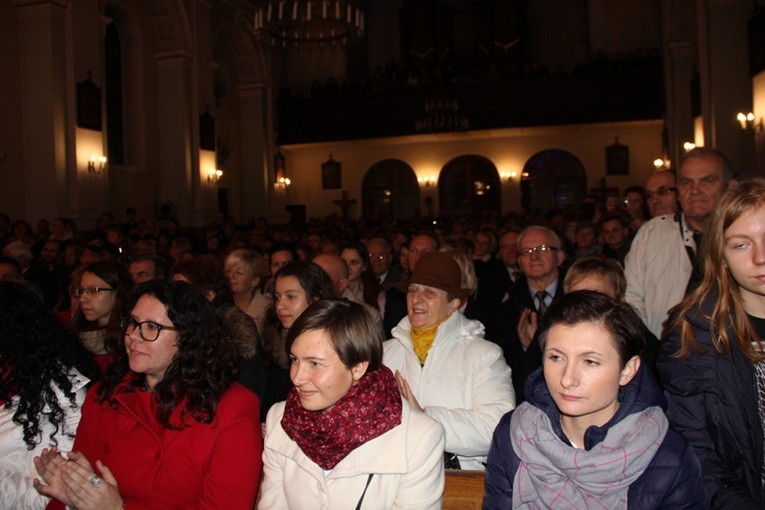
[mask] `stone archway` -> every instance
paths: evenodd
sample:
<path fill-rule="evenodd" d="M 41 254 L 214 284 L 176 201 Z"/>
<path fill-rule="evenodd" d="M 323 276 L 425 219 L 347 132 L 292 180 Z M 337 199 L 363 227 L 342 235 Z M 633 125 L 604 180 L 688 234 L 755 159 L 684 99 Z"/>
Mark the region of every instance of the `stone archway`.
<path fill-rule="evenodd" d="M 501 182 L 495 165 L 488 159 L 482 156 L 474 155 L 464 155 L 449 161 L 442 169 L 438 184 L 439 198 L 439 207 L 442 214 L 458 216 L 464 216 L 474 219 L 486 219 L 496 216 L 500 216 L 502 211 L 501 196 Z"/>
<path fill-rule="evenodd" d="M 413 219 L 419 215 L 420 192 L 415 172 L 407 163 L 396 159 L 387 159 L 374 164 L 366 173 L 362 183 L 362 193 L 363 213 L 365 218 L 372 218 L 380 216 L 398 220 Z"/>
<path fill-rule="evenodd" d="M 521 200 L 523 207 L 529 210 L 537 208 L 543 211 L 556 207 L 577 206 L 586 195 L 587 185 L 587 175 L 584 167 L 578 158 L 569 152 L 558 149 L 549 149 L 537 153 L 530 158 L 524 166 L 521 183 Z"/>

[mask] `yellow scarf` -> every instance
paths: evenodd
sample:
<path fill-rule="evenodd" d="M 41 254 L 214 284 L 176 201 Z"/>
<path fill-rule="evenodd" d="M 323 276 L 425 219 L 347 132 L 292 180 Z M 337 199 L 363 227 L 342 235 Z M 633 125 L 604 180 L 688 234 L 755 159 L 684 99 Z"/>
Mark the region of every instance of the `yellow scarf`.
<path fill-rule="evenodd" d="M 435 338 L 436 332 L 440 323 L 438 323 L 430 327 L 424 328 L 411 328 L 411 338 L 414 350 L 420 362 L 423 367 L 429 351 Z"/>

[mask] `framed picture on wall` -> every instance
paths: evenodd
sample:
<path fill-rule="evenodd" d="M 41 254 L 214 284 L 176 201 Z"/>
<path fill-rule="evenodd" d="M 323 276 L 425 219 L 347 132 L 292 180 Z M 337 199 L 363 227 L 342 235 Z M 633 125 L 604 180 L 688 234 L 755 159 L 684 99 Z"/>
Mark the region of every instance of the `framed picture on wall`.
<path fill-rule="evenodd" d="M 322 174 L 322 189 L 339 189 L 342 187 L 341 172 L 341 163 L 332 159 L 332 155 L 330 154 L 329 160 L 321 164 Z"/>
<path fill-rule="evenodd" d="M 620 143 L 617 137 L 614 143 L 606 148 L 606 165 L 607 175 L 629 175 L 629 147 Z"/>

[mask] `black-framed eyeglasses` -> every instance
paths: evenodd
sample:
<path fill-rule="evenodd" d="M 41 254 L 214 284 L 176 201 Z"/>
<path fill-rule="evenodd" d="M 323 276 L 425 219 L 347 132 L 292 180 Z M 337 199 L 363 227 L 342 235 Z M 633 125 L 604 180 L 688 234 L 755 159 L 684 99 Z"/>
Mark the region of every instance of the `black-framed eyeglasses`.
<path fill-rule="evenodd" d="M 83 295 L 93 296 L 97 295 L 102 292 L 113 292 L 117 290 L 113 288 L 97 287 L 80 287 L 74 289 L 72 293 L 75 297 L 79 299 Z"/>
<path fill-rule="evenodd" d="M 661 186 L 655 191 L 650 191 L 646 190 L 645 195 L 645 199 L 651 199 L 654 195 L 661 196 L 665 196 L 669 194 L 677 191 L 677 187 L 671 187 Z"/>
<path fill-rule="evenodd" d="M 133 334 L 137 328 L 138 329 L 139 335 L 144 341 L 151 342 L 156 341 L 162 330 L 168 330 L 177 331 L 177 328 L 156 323 L 152 321 L 147 321 L 139 322 L 135 319 L 131 317 L 126 317 L 121 320 L 121 326 L 124 333 L 128 335 Z"/>
<path fill-rule="evenodd" d="M 533 253 L 537 253 L 541 255 L 550 252 L 554 252 L 559 250 L 559 248 L 543 244 L 531 248 L 527 248 L 518 250 L 518 256 L 525 257 L 531 256 Z"/>

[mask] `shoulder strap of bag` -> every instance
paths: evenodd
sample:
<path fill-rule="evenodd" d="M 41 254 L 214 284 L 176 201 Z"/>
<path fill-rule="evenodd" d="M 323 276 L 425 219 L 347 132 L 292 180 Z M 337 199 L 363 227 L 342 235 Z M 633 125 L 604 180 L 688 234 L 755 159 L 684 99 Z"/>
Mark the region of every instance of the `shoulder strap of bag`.
<path fill-rule="evenodd" d="M 360 510 L 366 493 L 369 486 L 371 482 L 373 475 L 373 473 L 370 473 L 367 480 L 364 490 L 360 498 L 356 507 L 356 510 Z"/>

